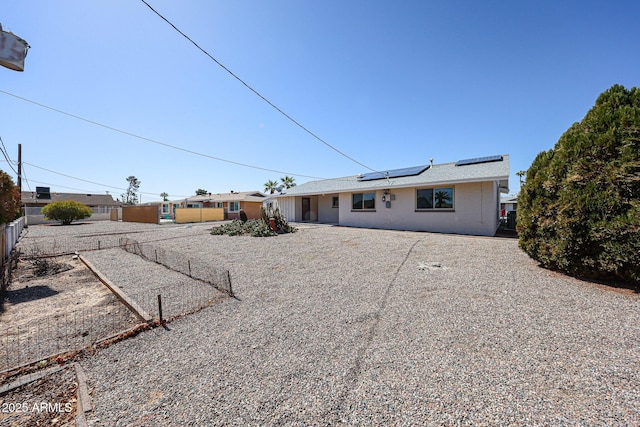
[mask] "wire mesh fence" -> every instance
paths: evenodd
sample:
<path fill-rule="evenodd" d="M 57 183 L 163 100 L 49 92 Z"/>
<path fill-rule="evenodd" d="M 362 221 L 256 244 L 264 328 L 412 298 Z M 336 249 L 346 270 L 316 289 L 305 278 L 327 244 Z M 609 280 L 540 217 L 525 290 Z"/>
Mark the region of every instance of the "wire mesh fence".
<path fill-rule="evenodd" d="M 228 270 L 216 266 L 201 260 L 186 259 L 183 253 L 162 248 L 148 243 L 142 243 L 126 237 L 120 237 L 120 247 L 129 252 L 138 255 L 147 260 L 163 265 L 171 270 L 181 273 L 191 278 L 208 284 L 232 296 L 233 293 L 230 274 Z"/>
<path fill-rule="evenodd" d="M 12 289 L 11 284 L 7 290 L 9 309 L 20 310 L 25 313 L 20 315 L 7 311 L 0 313 L 0 372 L 10 370 L 48 358 L 53 355 L 81 350 L 99 341 L 143 323 L 121 300 L 111 293 L 94 305 L 85 304 L 83 293 L 84 279 L 74 278 L 80 292 L 71 303 L 57 304 L 51 296 L 59 292 L 72 292 L 61 286 L 59 276 L 52 275 L 44 285 L 34 286 L 30 281 L 28 286 Z M 112 260 L 113 255 L 105 250 L 121 248 L 140 257 L 143 264 L 149 261 L 159 264 L 177 273 L 170 281 L 154 282 L 145 279 L 126 286 L 125 293 L 153 319 L 167 320 L 197 311 L 233 294 L 228 270 L 210 265 L 202 261 L 186 259 L 183 254 L 116 235 L 111 234 L 70 239 L 58 239 L 51 237 L 23 240 L 15 256 L 35 270 L 37 266 L 72 262 L 69 254 L 91 251 L 94 255 L 102 254 Z M 26 309 L 36 299 L 43 304 L 37 309 Z M 96 265 L 99 270 L 108 269 L 108 264 L 115 266 L 113 261 Z M 40 288 L 46 291 L 44 295 L 33 295 Z M 18 297 L 29 289 L 29 298 Z M 93 277 L 90 268 L 83 272 Z"/>
<path fill-rule="evenodd" d="M 158 320 L 166 320 L 198 311 L 218 301 L 226 295 L 217 289 L 206 283 L 175 283 L 171 285 L 160 286 L 137 290 L 138 291 L 127 291 L 127 295 L 152 318 Z"/>
<path fill-rule="evenodd" d="M 36 362 L 58 354 L 79 350 L 87 347 L 99 341 L 128 329 L 135 325 L 139 322 L 126 307 L 112 295 L 109 303 L 97 307 L 79 308 L 71 308 L 67 305 L 47 305 L 47 314 L 41 313 L 35 313 L 27 319 L 10 318 L 0 323 L 0 372 L 27 364 Z"/>
<path fill-rule="evenodd" d="M 106 235 L 99 238 L 92 237 L 68 239 L 57 239 L 54 237 L 50 237 L 35 239 L 23 239 L 20 243 L 19 249 L 20 249 L 22 258 L 27 259 L 33 258 L 58 256 L 77 253 L 77 252 L 90 251 L 105 249 L 114 248 L 119 246 L 119 236 L 112 236 Z"/>

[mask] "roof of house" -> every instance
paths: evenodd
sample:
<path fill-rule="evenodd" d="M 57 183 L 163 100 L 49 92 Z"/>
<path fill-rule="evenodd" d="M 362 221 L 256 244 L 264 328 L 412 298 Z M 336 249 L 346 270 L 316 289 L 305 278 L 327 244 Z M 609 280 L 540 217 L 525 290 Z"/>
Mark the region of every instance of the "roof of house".
<path fill-rule="evenodd" d="M 487 157 L 442 164 L 429 165 L 385 171 L 331 179 L 313 181 L 298 185 L 282 192 L 278 197 L 324 194 L 357 191 L 439 185 L 448 185 L 467 182 L 479 182 L 493 180 L 498 180 L 502 191 L 508 191 L 508 180 L 510 172 L 509 155 L 504 155 Z"/>
<path fill-rule="evenodd" d="M 23 204 L 40 204 L 42 205 L 59 201 L 73 200 L 84 204 L 88 206 L 121 206 L 123 202 L 115 201 L 111 195 L 107 194 L 96 194 L 74 193 L 67 193 L 49 192 L 50 198 L 45 198 L 37 197 L 37 192 L 29 192 L 23 191 L 21 194 Z"/>
<path fill-rule="evenodd" d="M 227 202 L 234 201 L 257 202 L 261 203 L 266 199 L 266 195 L 258 191 L 249 191 L 245 192 L 218 193 L 214 194 L 210 193 L 206 195 L 194 196 L 184 199 L 189 202 Z"/>
<path fill-rule="evenodd" d="M 517 203 L 518 201 L 518 196 L 508 195 L 507 196 L 503 196 L 500 198 L 500 202 L 503 203 Z"/>

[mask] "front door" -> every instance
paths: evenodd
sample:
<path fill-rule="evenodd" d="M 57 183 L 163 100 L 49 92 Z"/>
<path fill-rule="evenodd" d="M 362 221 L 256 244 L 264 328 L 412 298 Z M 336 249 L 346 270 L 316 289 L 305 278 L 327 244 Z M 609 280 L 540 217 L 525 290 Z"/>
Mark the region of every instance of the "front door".
<path fill-rule="evenodd" d="M 302 198 L 302 221 L 310 221 L 310 211 L 311 207 L 310 198 Z"/>

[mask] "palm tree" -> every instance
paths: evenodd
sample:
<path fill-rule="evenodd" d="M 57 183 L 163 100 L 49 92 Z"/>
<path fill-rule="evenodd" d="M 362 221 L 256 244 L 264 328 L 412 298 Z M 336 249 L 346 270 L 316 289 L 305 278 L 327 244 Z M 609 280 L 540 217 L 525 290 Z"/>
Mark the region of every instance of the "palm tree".
<path fill-rule="evenodd" d="M 451 202 L 451 196 L 449 192 L 445 190 L 438 190 L 440 191 L 436 191 L 434 197 L 436 202 L 435 207 L 437 208 L 450 207 L 450 203 L 444 203 L 447 202 Z"/>
<path fill-rule="evenodd" d="M 526 174 L 526 171 L 520 170 L 522 171 L 519 171 L 515 174 L 519 177 L 520 181 L 520 185 L 522 186 L 523 182 L 523 178 Z"/>
<path fill-rule="evenodd" d="M 168 193 L 164 192 L 160 194 L 160 198 L 161 196 L 164 202 L 168 201 L 168 195 L 169 197 Z"/>
<path fill-rule="evenodd" d="M 264 184 L 265 190 L 263 191 L 271 193 L 272 194 L 274 193 L 278 185 L 278 183 L 277 181 L 269 180 Z"/>
<path fill-rule="evenodd" d="M 287 175 L 287 176 L 281 178 L 281 182 L 282 182 L 286 189 L 288 189 L 296 185 L 294 181 L 296 179 Z"/>

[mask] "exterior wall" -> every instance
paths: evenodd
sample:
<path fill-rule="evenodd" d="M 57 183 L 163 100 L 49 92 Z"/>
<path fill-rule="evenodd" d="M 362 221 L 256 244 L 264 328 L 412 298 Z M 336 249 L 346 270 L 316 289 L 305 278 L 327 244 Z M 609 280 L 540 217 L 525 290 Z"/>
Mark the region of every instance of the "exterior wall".
<path fill-rule="evenodd" d="M 351 193 L 340 193 L 339 225 L 347 226 L 422 231 L 463 234 L 493 236 L 498 228 L 498 208 L 499 204 L 497 183 L 491 182 L 473 183 L 459 184 L 454 186 L 454 211 L 416 211 L 416 189 L 391 189 L 390 194 L 395 196 L 395 200 L 391 201 L 391 207 L 387 208 L 382 200 L 382 191 L 376 191 L 376 211 L 351 212 Z"/>
<path fill-rule="evenodd" d="M 334 194 L 319 196 L 303 196 L 309 198 L 311 207 L 310 218 L 308 221 L 326 223 L 339 223 L 339 208 L 332 208 L 332 198 L 339 195 L 336 193 Z M 290 222 L 302 222 L 302 196 L 295 196 L 278 198 L 276 202 L 281 214 Z"/>
<path fill-rule="evenodd" d="M 175 222 L 178 223 L 206 222 L 207 221 L 217 221 L 224 220 L 224 208 L 175 208 Z"/>
<path fill-rule="evenodd" d="M 262 203 L 256 202 L 241 202 L 241 209 L 243 209 L 247 215 L 248 219 L 258 219 L 262 216 L 260 211 L 262 206 Z"/>
<path fill-rule="evenodd" d="M 318 202 L 317 201 L 318 213 L 318 221 L 322 223 L 339 223 L 339 208 L 332 207 L 333 197 L 338 197 L 337 193 L 323 196 L 317 196 Z"/>
<path fill-rule="evenodd" d="M 159 224 L 159 209 L 157 205 L 151 206 L 128 206 L 122 208 L 122 222 L 133 222 L 148 223 Z"/>
<path fill-rule="evenodd" d="M 282 215 L 286 218 L 288 222 L 297 222 L 300 220 L 295 216 L 296 210 L 296 197 L 281 197 L 283 198 L 278 198 L 276 202 L 274 202 L 274 206 L 278 207 Z"/>

